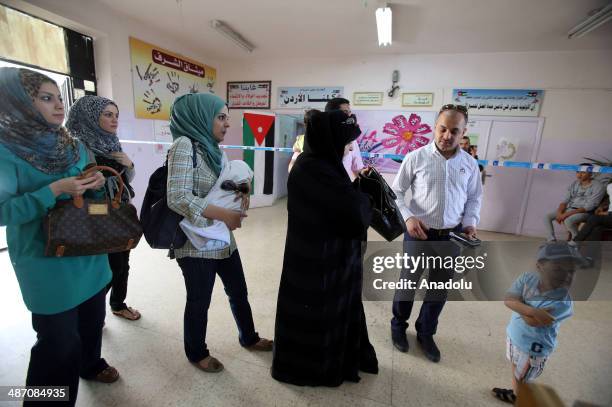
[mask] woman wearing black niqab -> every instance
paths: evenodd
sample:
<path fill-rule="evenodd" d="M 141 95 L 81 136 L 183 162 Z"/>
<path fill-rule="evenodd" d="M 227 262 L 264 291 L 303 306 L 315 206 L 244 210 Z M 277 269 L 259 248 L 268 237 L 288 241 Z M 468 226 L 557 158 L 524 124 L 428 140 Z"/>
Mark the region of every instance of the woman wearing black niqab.
<path fill-rule="evenodd" d="M 342 164 L 345 146 L 357 138 L 360 132 L 354 118 L 340 111 L 314 113 L 307 127 L 304 152 L 298 157 L 288 179 L 288 227 L 282 273 L 277 304 L 272 375 L 277 380 L 297 385 L 324 386 L 338 386 L 345 380 L 355 382 L 361 380 L 357 372 L 378 373 L 378 365 L 375 352 L 369 341 L 362 301 L 362 246 L 371 217 L 371 205 L 368 197 L 352 184 Z"/>

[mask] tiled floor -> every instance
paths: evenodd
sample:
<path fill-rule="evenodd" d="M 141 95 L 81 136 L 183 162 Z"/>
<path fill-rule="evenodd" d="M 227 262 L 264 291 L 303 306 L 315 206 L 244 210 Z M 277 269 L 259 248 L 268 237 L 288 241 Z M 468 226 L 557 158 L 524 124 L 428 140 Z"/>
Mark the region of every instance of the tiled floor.
<path fill-rule="evenodd" d="M 390 302 L 365 302 L 371 340 L 377 350 L 381 372 L 377 375 L 363 374 L 359 384 L 348 383 L 336 388 L 302 388 L 278 383 L 269 376 L 271 354 L 251 353 L 239 347 L 234 322 L 220 282 L 216 286 L 209 314 L 208 343 L 211 350 L 227 367 L 221 374 L 207 374 L 197 370 L 187 362 L 182 349 L 182 320 L 185 292 L 181 274 L 176 263 L 166 258 L 163 251 L 152 250 L 143 242 L 133 254 L 128 302 L 143 313 L 141 321 L 129 322 L 108 314 L 104 333 L 103 354 L 122 374 L 120 381 L 111 385 L 81 382 L 77 406 L 84 406 L 336 406 L 486 406 L 505 405 L 491 398 L 489 391 L 494 386 L 509 386 L 510 372 L 504 355 L 505 329 L 510 313 L 501 302 L 448 302 L 442 314 L 436 338 L 443 354 L 439 365 L 427 361 L 416 344 L 413 327 L 408 330 L 412 347 L 408 354 L 399 353 L 392 346 L 389 336 Z M 576 302 L 575 316 L 562 326 L 558 348 L 539 381 L 554 386 L 568 406 L 578 399 L 602 405 L 612 403 L 612 302 Z M 251 210 L 245 225 L 236 234 L 246 274 L 257 329 L 263 336 L 272 337 L 276 300 L 282 262 L 286 225 L 285 201 L 272 207 Z M 23 305 L 7 253 L 3 252 L 0 257 L 0 385 L 21 385 L 24 381 L 30 349 L 35 339 L 30 323 L 30 315 Z M 483 240 L 514 240 L 527 238 L 482 232 Z M 607 290 L 612 270 L 604 270 Z M 371 240 L 381 240 L 372 232 Z"/>

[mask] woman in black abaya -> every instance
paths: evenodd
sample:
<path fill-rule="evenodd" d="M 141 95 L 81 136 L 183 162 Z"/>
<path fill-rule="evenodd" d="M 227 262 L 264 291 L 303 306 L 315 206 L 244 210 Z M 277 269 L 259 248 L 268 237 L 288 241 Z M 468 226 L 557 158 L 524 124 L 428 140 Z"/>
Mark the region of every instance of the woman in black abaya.
<path fill-rule="evenodd" d="M 354 117 L 339 111 L 314 113 L 307 127 L 304 152 L 297 159 L 288 179 L 288 226 L 283 267 L 277 305 L 272 376 L 280 381 L 298 385 L 323 386 L 338 386 L 345 380 L 355 382 L 361 380 L 357 372 L 378 373 L 378 364 L 374 349 L 369 342 L 361 295 L 362 289 L 362 246 L 371 217 L 371 204 L 368 197 L 352 184 L 342 164 L 342 158 L 349 145 L 360 133 Z"/>

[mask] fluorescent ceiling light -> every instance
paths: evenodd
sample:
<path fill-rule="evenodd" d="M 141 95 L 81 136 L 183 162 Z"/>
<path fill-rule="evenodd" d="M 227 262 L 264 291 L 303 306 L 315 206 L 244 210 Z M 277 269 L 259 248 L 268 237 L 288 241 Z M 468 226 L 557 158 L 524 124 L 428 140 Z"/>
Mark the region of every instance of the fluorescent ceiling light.
<path fill-rule="evenodd" d="M 377 24 L 378 38 L 379 46 L 384 46 L 391 45 L 392 41 L 392 11 L 390 7 L 384 6 L 386 7 L 376 8 L 376 20 Z"/>
<path fill-rule="evenodd" d="M 255 46 L 245 39 L 242 35 L 235 31 L 225 23 L 219 20 L 211 20 L 211 27 L 213 28 L 223 35 L 248 52 L 252 52 L 255 48 Z"/>
<path fill-rule="evenodd" d="M 583 36 L 612 19 L 612 2 L 593 13 L 583 21 L 577 25 L 568 32 L 568 38 L 571 39 L 575 38 L 579 38 Z"/>

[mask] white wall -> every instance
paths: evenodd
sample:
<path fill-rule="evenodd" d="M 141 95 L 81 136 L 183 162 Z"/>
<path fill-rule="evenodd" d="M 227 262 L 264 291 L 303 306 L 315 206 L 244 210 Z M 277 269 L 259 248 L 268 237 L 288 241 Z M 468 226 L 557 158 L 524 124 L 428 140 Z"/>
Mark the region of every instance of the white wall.
<path fill-rule="evenodd" d="M 273 80 L 273 108 L 275 108 L 277 86 L 344 86 L 347 98 L 352 99 L 352 92 L 360 91 L 388 91 L 391 84 L 391 74 L 394 69 L 400 70 L 400 93 L 410 91 L 435 92 L 434 109 L 451 101 L 452 89 L 457 87 L 492 88 L 532 88 L 545 90 L 541 114 L 546 119 L 538 161 L 577 163 L 583 161 L 583 157 L 599 153 L 612 159 L 612 134 L 606 119 L 612 112 L 612 52 L 598 51 L 578 52 L 541 52 L 431 55 L 399 55 L 346 59 L 321 59 L 307 58 L 299 59 L 255 60 L 251 63 L 225 63 L 222 78 L 229 80 Z M 531 187 L 523 232 L 528 235 L 544 236 L 542 215 L 557 206 L 574 174 L 569 172 L 538 171 Z M 386 96 L 384 105 L 373 109 L 401 109 L 400 97 L 391 100 Z M 229 144 L 241 142 L 239 126 L 236 126 L 225 141 Z M 240 111 L 233 111 L 231 116 L 240 118 Z"/>

